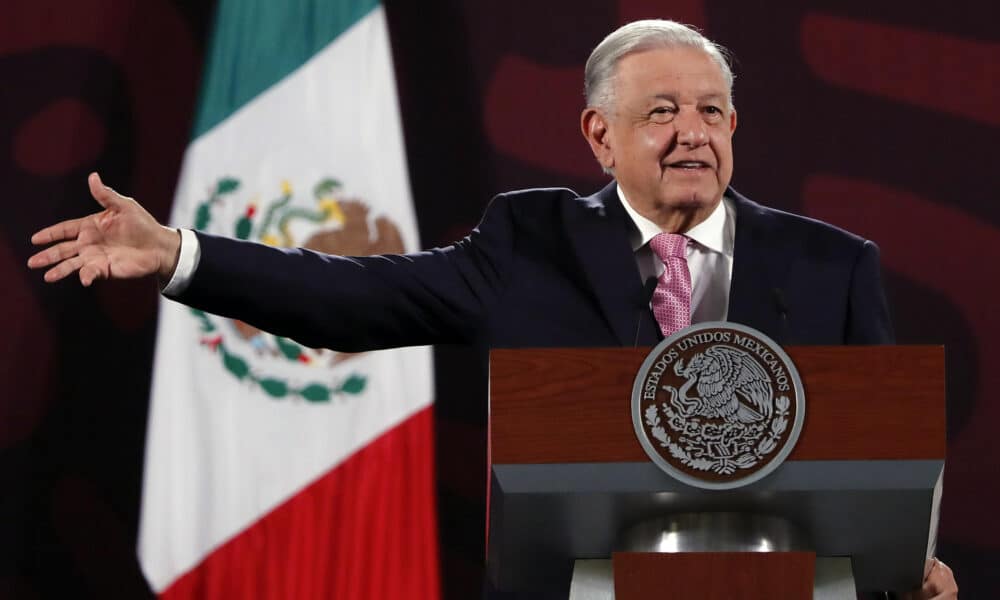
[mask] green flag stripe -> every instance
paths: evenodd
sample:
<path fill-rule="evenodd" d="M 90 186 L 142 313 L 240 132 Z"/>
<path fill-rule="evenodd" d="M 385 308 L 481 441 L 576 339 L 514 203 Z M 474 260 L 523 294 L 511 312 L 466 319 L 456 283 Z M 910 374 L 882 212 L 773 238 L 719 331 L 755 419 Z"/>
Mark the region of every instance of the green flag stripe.
<path fill-rule="evenodd" d="M 293 71 L 380 4 L 377 0 L 219 0 L 212 40 L 204 72 L 200 100 L 194 127 L 193 138 L 202 135 L 249 101 Z"/>

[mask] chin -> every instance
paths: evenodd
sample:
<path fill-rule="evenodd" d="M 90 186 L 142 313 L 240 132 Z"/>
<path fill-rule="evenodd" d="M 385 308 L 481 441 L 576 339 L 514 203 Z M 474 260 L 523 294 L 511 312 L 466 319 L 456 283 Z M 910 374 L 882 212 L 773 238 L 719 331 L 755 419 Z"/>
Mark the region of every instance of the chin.
<path fill-rule="evenodd" d="M 691 193 L 677 194 L 676 193 L 667 198 L 665 203 L 677 209 L 701 209 L 715 205 L 718 199 L 718 195 L 697 191 L 692 191 Z"/>

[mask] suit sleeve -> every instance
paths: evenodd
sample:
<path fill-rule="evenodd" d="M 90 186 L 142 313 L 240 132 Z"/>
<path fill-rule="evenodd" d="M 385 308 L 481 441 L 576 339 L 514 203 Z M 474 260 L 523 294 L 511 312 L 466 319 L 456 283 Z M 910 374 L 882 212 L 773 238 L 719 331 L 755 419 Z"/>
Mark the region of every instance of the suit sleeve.
<path fill-rule="evenodd" d="M 878 245 L 870 241 L 865 241 L 851 274 L 851 285 L 845 335 L 845 343 L 850 344 L 866 345 L 881 344 L 893 344 L 895 340 L 892 324 L 882 284 Z"/>
<path fill-rule="evenodd" d="M 510 260 L 512 223 L 508 199 L 499 195 L 490 205 L 478 227 L 468 237 L 451 246 L 412 254 L 359 257 L 330 256 L 305 249 L 282 249 L 199 233 L 200 261 L 187 289 L 175 300 L 217 315 L 238 319 L 276 335 L 290 337 L 305 345 L 351 352 L 412 345 L 465 342 L 474 339 L 505 287 Z"/>

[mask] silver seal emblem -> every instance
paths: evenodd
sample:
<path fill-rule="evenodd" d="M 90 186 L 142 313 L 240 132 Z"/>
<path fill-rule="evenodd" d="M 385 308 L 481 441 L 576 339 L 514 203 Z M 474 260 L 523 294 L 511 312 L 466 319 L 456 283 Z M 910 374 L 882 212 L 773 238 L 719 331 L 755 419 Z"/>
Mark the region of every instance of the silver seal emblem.
<path fill-rule="evenodd" d="M 659 343 L 646 358 L 635 380 L 632 397 L 632 417 L 638 439 L 651 460 L 672 477 L 692 486 L 709 489 L 732 489 L 753 483 L 775 470 L 793 449 L 801 430 L 805 415 L 805 400 L 801 380 L 790 358 L 775 342 L 759 331 L 739 324 L 724 322 L 706 322 L 681 330 Z"/>

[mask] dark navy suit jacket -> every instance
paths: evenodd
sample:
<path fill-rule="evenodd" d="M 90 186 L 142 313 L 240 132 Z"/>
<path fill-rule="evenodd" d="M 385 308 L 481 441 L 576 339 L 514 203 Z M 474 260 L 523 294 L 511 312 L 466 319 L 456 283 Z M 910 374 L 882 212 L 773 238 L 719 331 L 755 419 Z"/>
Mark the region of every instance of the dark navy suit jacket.
<path fill-rule="evenodd" d="M 612 183 L 596 194 L 584 198 L 567 189 L 537 189 L 503 194 L 494 199 L 476 230 L 453 246 L 407 255 L 335 257 L 300 249 L 281 249 L 200 234 L 201 259 L 190 285 L 177 299 L 210 312 L 233 317 L 308 345 L 346 351 L 438 343 L 479 343 L 494 347 L 654 345 L 660 338 L 628 239 L 629 221 Z M 736 209 L 735 251 L 728 320 L 752 326 L 784 344 L 860 344 L 891 343 L 893 334 L 880 279 L 877 245 L 821 222 L 763 207 L 729 190 Z"/>

